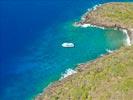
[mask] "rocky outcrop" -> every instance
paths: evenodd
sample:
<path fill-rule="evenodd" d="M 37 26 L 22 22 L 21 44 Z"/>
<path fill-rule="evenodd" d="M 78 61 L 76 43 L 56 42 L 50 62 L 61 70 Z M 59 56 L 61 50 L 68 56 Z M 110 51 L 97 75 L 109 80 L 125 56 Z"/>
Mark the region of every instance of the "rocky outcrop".
<path fill-rule="evenodd" d="M 82 17 L 80 22 L 76 22 L 75 25 L 78 26 L 83 26 L 87 24 L 89 24 L 102 27 L 111 28 L 123 29 L 127 30 L 129 36 L 132 44 L 133 44 L 133 3 L 117 3 L 111 2 L 113 3 L 109 3 L 98 6 L 94 9 L 92 9 L 92 10 L 84 14 L 83 17 Z"/>

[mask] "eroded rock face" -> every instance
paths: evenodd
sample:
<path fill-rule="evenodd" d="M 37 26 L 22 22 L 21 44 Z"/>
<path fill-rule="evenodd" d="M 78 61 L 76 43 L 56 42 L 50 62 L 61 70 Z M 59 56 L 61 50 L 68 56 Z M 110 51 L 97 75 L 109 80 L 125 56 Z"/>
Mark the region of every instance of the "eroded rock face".
<path fill-rule="evenodd" d="M 109 100 L 119 99 L 120 100 L 122 99 L 127 100 L 132 100 L 133 96 L 133 90 L 132 86 L 128 86 L 133 84 L 133 66 L 133 46 L 122 48 L 121 49 L 111 54 L 102 57 L 90 63 L 82 64 L 80 64 L 77 70 L 78 71 L 75 75 L 70 76 L 63 80 L 57 82 L 36 98 L 36 100 L 85 100 L 89 99 L 100 100 L 101 98 Z M 90 12 L 85 14 L 85 15 L 80 22 L 74 23 L 78 26 L 90 24 L 99 26 L 115 28 L 115 27 L 123 29 L 126 29 L 130 37 L 132 44 L 133 42 L 133 3 L 106 3 L 108 4 L 104 4 L 93 11 L 93 10 Z M 126 88 L 126 93 L 122 91 L 125 91 L 125 86 Z"/>
<path fill-rule="evenodd" d="M 76 23 L 78 25 L 76 26 L 81 26 L 85 24 L 89 24 L 103 27 L 110 28 L 115 28 L 117 27 L 119 29 L 126 29 L 128 32 L 129 37 L 130 35 L 131 43 L 133 43 L 133 3 L 120 3 L 116 2 L 118 3 L 111 2 L 113 3 L 109 3 L 98 6 L 95 10 L 90 11 L 84 15 L 83 16 L 80 22 Z"/>
<path fill-rule="evenodd" d="M 89 99 L 96 100 L 100 100 L 104 95 L 105 99 L 106 100 L 112 100 L 116 99 L 121 100 L 132 100 L 133 96 L 132 94 L 133 92 L 133 72 L 132 74 L 133 69 L 132 64 L 133 66 L 133 46 L 129 46 L 131 47 L 125 47 L 108 55 L 106 55 L 92 62 L 79 65 L 79 68 L 77 73 L 62 80 L 57 82 L 48 88 L 47 89 L 47 90 L 36 98 L 36 100 L 88 100 L 86 99 L 91 100 Z M 126 86 L 126 92 L 122 92 L 125 91 Z"/>
<path fill-rule="evenodd" d="M 99 24 L 106 26 L 116 26 L 126 28 L 133 28 L 133 3 L 106 3 L 108 4 L 104 4 L 98 7 L 97 8 L 97 9 L 93 11 L 93 10 L 87 14 L 86 14 L 84 18 L 85 18 L 84 22 L 86 23 Z"/>
<path fill-rule="evenodd" d="M 130 38 L 131 41 L 131 44 L 133 44 L 133 28 L 129 29 L 129 32 L 128 32 L 130 36 L 131 40 Z"/>

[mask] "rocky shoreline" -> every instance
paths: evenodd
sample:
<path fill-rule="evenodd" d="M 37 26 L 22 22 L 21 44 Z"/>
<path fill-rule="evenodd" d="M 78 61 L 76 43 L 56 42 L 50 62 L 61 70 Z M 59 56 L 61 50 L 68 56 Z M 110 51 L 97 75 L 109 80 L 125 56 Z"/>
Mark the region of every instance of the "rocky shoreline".
<path fill-rule="evenodd" d="M 111 58 L 116 59 L 118 57 L 119 59 L 116 60 L 116 62 L 115 61 L 113 62 L 116 68 L 117 65 L 116 65 L 117 60 L 121 62 L 121 64 L 124 63 L 125 59 L 128 59 L 130 62 L 133 63 L 133 60 L 132 60 L 133 56 L 131 56 L 133 52 L 133 46 L 123 47 L 120 50 L 117 50 L 112 53 L 110 53 L 96 59 L 96 60 L 89 61 L 91 61 L 77 65 L 77 68 L 75 69 L 77 73 L 75 73 L 61 80 L 57 81 L 55 83 L 47 87 L 47 89 L 45 91 L 39 94 L 35 99 L 35 100 L 77 100 L 77 99 L 71 99 L 71 96 L 70 99 L 69 99 L 69 97 L 67 97 L 67 99 L 63 99 L 64 97 L 60 96 L 60 91 L 63 91 L 64 90 L 64 91 L 66 90 L 66 91 L 70 91 L 67 89 L 67 84 L 69 83 L 70 85 L 73 84 L 73 82 L 74 82 L 75 78 L 83 76 L 83 77 L 86 77 L 84 76 L 84 73 L 86 76 L 87 74 L 91 74 L 91 73 L 96 72 L 96 73 L 101 73 L 101 71 L 104 71 L 105 68 L 107 68 L 107 65 L 104 65 L 105 62 L 107 61 L 109 63 L 109 66 L 111 63 L 110 61 L 111 61 Z M 121 79 L 121 77 L 118 76 L 116 77 L 115 75 L 115 77 L 119 79 L 119 83 Z M 131 53 L 131 55 L 129 55 L 130 57 L 126 57 L 128 55 L 129 52 Z M 112 79 L 110 82 L 115 81 L 115 79 Z M 86 99 L 79 99 L 79 100 L 86 100 Z M 120 56 L 120 55 L 125 55 L 125 56 Z M 80 81 L 80 79 L 77 81 L 78 84 L 78 81 Z M 93 99 L 100 100 L 95 98 Z M 117 92 L 115 96 L 117 96 Z M 66 95 L 63 93 L 64 96 Z M 109 73 L 109 75 L 112 75 Z M 128 100 L 131 100 L 131 99 L 128 99 Z M 119 60 L 121 59 L 122 61 Z M 121 57 L 119 58 L 119 56 Z M 102 62 L 104 63 L 102 64 Z M 82 83 L 84 83 L 83 81 Z M 58 96 L 60 97 L 58 98 Z M 126 53 L 125 53 L 126 50 Z M 132 70 L 131 70 L 132 73 Z M 69 96 L 67 95 L 67 96 Z M 61 98 L 63 98 L 61 99 Z M 111 99 L 111 100 L 113 100 Z M 119 56 L 118 56 L 119 55 Z M 123 58 L 124 57 L 124 58 Z M 126 64 L 125 64 L 126 65 Z M 130 65 L 130 64 L 129 64 Z M 131 65 L 132 66 L 132 65 Z M 128 76 L 129 77 L 129 76 Z M 132 76 L 131 76 L 132 77 Z M 76 85 L 76 84 L 75 84 Z M 65 87 L 66 86 L 66 87 Z M 70 88 L 70 87 L 69 87 Z M 72 87 L 71 87 L 72 88 Z M 78 88 L 78 87 L 77 87 Z M 61 90 L 60 89 L 61 89 Z M 58 91 L 57 90 L 58 90 Z M 60 91 L 59 91 L 60 90 Z M 71 92 L 70 92 L 71 93 Z M 100 92 L 101 93 L 101 92 Z M 128 94 L 129 95 L 129 94 Z M 65 98 L 66 98 L 66 97 Z M 123 97 L 122 97 L 123 98 Z M 130 97 L 129 98 L 130 98 Z M 132 97 L 131 97 L 132 98 Z M 53 99 L 54 98 L 54 99 Z M 107 99 L 108 100 L 108 99 Z M 124 99 L 125 100 L 125 99 Z"/>
<path fill-rule="evenodd" d="M 109 18 L 105 16 L 100 14 L 100 10 L 101 11 L 105 10 L 106 6 L 107 8 L 111 7 L 111 9 L 116 7 L 116 8 L 118 7 L 126 9 L 127 5 L 132 5 L 131 10 L 133 13 L 133 4 L 125 3 L 117 3 L 111 2 L 113 3 L 108 3 L 97 6 L 93 9 L 84 14 L 81 20 L 82 21 L 74 23 L 74 26 L 81 27 L 90 27 L 88 26 L 103 28 L 101 29 L 108 28 L 113 28 L 125 31 L 125 29 L 130 39 L 131 44 L 133 44 L 133 24 L 133 19 L 130 21 L 131 25 L 129 25 L 129 23 L 125 24 L 124 23 L 118 20 L 116 22 L 116 18 L 113 22 L 113 18 L 109 19 Z M 71 75 L 66 78 L 63 79 L 56 82 L 52 85 L 49 86 L 44 92 L 39 94 L 35 99 L 36 100 L 49 100 L 50 96 L 54 98 L 58 93 L 56 90 L 57 89 L 59 89 L 64 86 L 64 83 L 71 82 L 75 79 L 76 76 L 81 76 L 78 74 L 81 74 L 87 71 L 88 73 L 93 70 L 96 69 L 97 72 L 101 72 L 99 71 L 103 70 L 99 67 L 94 68 L 91 66 L 94 66 L 98 64 L 98 62 L 100 66 L 102 65 L 101 62 L 103 60 L 105 60 L 114 56 L 115 56 L 121 52 L 116 51 L 110 55 L 110 54 L 96 59 L 96 60 L 88 62 L 88 63 L 79 64 L 76 69 L 77 73 Z M 125 50 L 128 50 L 128 48 L 125 48 Z M 57 95 L 57 100 L 58 100 L 58 96 Z M 123 51 L 124 51 L 123 49 L 122 53 L 123 55 Z M 65 88 L 66 90 L 68 89 L 66 88 Z M 111 13 L 113 13 L 112 11 Z M 69 100 L 71 100 L 70 98 Z"/>
<path fill-rule="evenodd" d="M 119 8 L 120 11 L 118 12 L 121 13 L 121 17 L 124 13 L 123 14 L 124 9 L 125 11 L 129 9 L 125 7 L 129 6 L 128 5 L 128 4 L 132 6 L 133 6 L 133 3 L 129 4 L 128 2 L 126 6 L 125 3 L 111 2 L 112 3 L 108 3 L 96 6 L 92 9 L 90 10 L 82 16 L 81 21 L 77 22 L 74 23 L 74 26 L 81 27 L 87 27 L 91 26 L 102 28 L 102 29 L 107 28 L 111 28 L 121 30 L 127 30 L 127 33 L 130 39 L 130 41 L 131 43 L 129 44 L 133 44 L 133 23 L 130 24 L 132 25 L 129 25 L 129 23 L 126 23 L 121 20 L 117 19 L 110 18 L 111 15 L 112 17 L 114 12 L 109 12 L 110 16 L 107 16 L 102 13 L 105 13 L 106 14 L 106 7 L 108 7 L 107 11 L 110 7 L 111 10 L 113 10 L 113 7 Z M 131 14 L 132 16 L 133 10 L 133 8 L 131 8 L 132 13 Z M 131 18 L 131 21 L 132 23 L 133 22 L 133 18 Z M 103 11 L 104 9 L 105 11 Z"/>
<path fill-rule="evenodd" d="M 47 89 L 42 92 L 43 93 L 38 94 L 36 98 L 34 99 L 37 100 L 46 100 L 42 98 L 44 97 L 43 96 L 45 95 L 45 93 L 50 95 L 52 93 L 55 91 L 56 93 L 56 88 L 61 87 L 59 86 L 64 86 L 62 85 L 68 81 L 71 81 L 75 76 L 76 78 L 76 75 L 83 72 L 87 69 L 91 70 L 95 68 L 91 68 L 90 66 L 95 64 L 101 60 L 101 59 L 105 59 L 109 57 L 111 53 L 107 53 L 109 54 L 103 55 L 102 57 L 95 59 L 97 60 L 92 60 L 88 62 L 84 63 L 82 63 L 78 64 L 76 70 L 75 68 L 76 73 L 74 73 L 71 75 L 66 77 L 61 80 L 59 80 L 55 82 L 53 83 L 55 84 L 51 84 L 46 88 Z M 114 55 L 118 52 L 116 52 L 114 50 L 113 55 Z M 99 70 L 99 68 L 96 69 Z"/>

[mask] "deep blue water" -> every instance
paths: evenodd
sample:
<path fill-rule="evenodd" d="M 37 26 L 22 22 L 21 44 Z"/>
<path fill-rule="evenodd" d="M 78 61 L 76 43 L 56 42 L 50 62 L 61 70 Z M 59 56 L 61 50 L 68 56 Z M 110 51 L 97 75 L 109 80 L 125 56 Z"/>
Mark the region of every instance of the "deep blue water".
<path fill-rule="evenodd" d="M 79 20 L 82 14 L 86 12 L 88 8 L 90 8 L 97 4 L 102 3 L 108 2 L 113 0 L 50 0 L 18 1 L 9 0 L 5 1 L 0 1 L 0 100 L 29 100 L 35 96 L 39 93 L 43 91 L 43 88 L 47 87 L 50 83 L 60 78 L 62 73 L 69 68 L 75 68 L 77 64 L 85 62 L 96 58 L 103 54 L 107 53 L 106 49 L 114 50 L 120 48 L 124 43 L 125 39 L 125 35 L 121 32 L 110 29 L 106 29 L 104 30 L 96 28 L 77 28 L 72 26 L 73 22 Z M 75 43 L 75 48 L 68 49 L 66 48 L 62 48 L 61 45 L 64 42 L 71 42 Z M 114 0 L 116 1 L 127 1 L 125 0 Z"/>

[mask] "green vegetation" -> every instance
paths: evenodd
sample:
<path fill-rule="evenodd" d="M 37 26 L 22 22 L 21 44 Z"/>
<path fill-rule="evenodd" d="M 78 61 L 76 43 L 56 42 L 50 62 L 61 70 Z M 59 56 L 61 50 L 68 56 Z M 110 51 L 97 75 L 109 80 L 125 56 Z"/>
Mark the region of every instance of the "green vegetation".
<path fill-rule="evenodd" d="M 67 78 L 57 82 L 50 87 L 41 95 L 36 98 L 39 100 L 133 100 L 133 46 L 129 46 L 131 47 L 124 47 L 119 50 L 114 52 L 114 53 L 104 56 L 90 63 L 83 64 L 79 66 L 77 70 L 78 72 L 75 74 L 68 77 Z M 86 20 L 82 23 L 88 23 L 101 26 L 113 27 L 116 26 L 121 28 L 125 28 L 129 30 L 133 28 L 133 3 L 107 3 L 109 4 L 105 4 L 97 9 L 97 10 L 91 12 L 86 16 Z"/>
<path fill-rule="evenodd" d="M 122 48 L 119 50 L 113 53 L 97 59 L 96 61 L 79 66 L 78 73 L 75 74 L 57 83 L 50 87 L 46 90 L 45 94 L 39 97 L 39 100 L 132 100 L 133 96 L 132 93 L 133 95 L 133 46 L 130 47 Z"/>
<path fill-rule="evenodd" d="M 114 2 L 116 3 L 111 3 L 103 4 L 100 8 L 99 6 L 96 10 L 92 11 L 86 15 L 86 18 L 85 23 L 97 24 L 101 26 L 101 25 L 106 26 L 113 26 L 117 25 L 119 27 L 131 29 L 129 28 L 133 28 L 133 3 L 129 2 L 131 3 L 124 3 Z"/>

